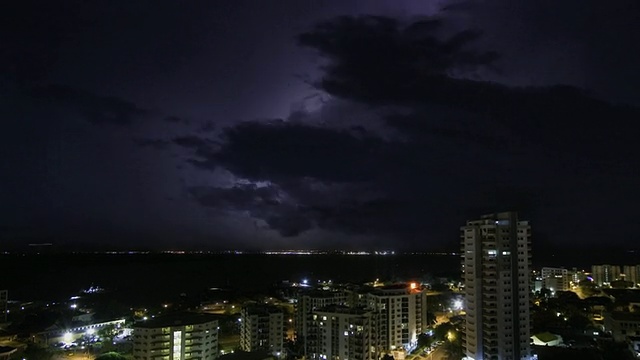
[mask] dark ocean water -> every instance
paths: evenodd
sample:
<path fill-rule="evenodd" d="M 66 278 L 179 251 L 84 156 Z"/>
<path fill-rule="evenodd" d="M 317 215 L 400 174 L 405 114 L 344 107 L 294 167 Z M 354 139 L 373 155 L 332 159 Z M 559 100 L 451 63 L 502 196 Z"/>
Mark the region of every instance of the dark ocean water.
<path fill-rule="evenodd" d="M 460 257 L 449 255 L 408 254 L 383 256 L 325 255 L 198 254 L 56 254 L 0 255 L 0 289 L 9 289 L 11 299 L 26 301 L 35 300 L 62 300 L 92 285 L 99 286 L 108 290 L 124 301 L 133 305 L 172 299 L 182 293 L 190 295 L 200 293 L 212 287 L 228 288 L 246 292 L 267 292 L 276 283 L 286 280 L 298 282 L 305 278 L 312 282 L 331 279 L 335 282 L 366 282 L 378 278 L 382 280 L 429 280 L 435 277 L 459 277 Z M 622 265 L 640 264 L 640 253 L 624 251 L 609 252 L 599 251 L 556 251 L 534 248 L 533 267 L 550 266 L 589 269 L 592 264 L 606 263 Z"/>
<path fill-rule="evenodd" d="M 311 282 L 330 279 L 336 282 L 356 282 L 371 281 L 377 278 L 389 280 L 427 279 L 431 276 L 458 276 L 460 260 L 458 256 L 432 255 L 356 256 L 352 255 L 260 255 L 256 254 L 192 255 L 147 254 L 129 255 L 85 254 L 35 255 L 0 255 L 0 289 L 9 289 L 11 299 L 30 300 L 64 299 L 91 285 L 99 286 L 130 300 L 133 304 L 146 302 L 152 299 L 170 299 L 181 293 L 192 294 L 214 287 L 230 288 L 243 291 L 266 292 L 276 283 L 286 280 L 298 282 L 305 278 Z"/>

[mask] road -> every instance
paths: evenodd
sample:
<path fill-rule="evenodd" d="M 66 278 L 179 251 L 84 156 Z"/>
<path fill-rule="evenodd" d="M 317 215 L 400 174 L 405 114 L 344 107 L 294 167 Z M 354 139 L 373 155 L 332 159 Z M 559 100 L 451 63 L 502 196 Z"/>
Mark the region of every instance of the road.
<path fill-rule="evenodd" d="M 422 354 L 415 357 L 414 359 L 417 360 L 449 360 L 446 355 L 443 347 L 439 346 L 429 354 L 427 355 Z M 450 359 L 453 360 L 455 359 Z"/>
<path fill-rule="evenodd" d="M 52 356 L 52 360 L 94 360 L 95 356 L 84 353 L 77 353 L 67 352 L 69 353 L 62 352 L 58 352 Z"/>

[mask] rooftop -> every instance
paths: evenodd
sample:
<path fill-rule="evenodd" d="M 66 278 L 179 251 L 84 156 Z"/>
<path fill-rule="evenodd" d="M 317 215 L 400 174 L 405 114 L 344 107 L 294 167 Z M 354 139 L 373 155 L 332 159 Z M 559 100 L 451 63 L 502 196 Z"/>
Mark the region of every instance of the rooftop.
<path fill-rule="evenodd" d="M 139 322 L 134 325 L 135 328 L 155 328 L 177 326 L 191 325 L 202 324 L 217 320 L 218 317 L 214 315 L 189 312 L 179 312 L 156 317 L 143 322 Z"/>
<path fill-rule="evenodd" d="M 549 332 L 542 332 L 544 333 L 535 334 L 534 336 L 536 337 L 541 341 L 546 343 L 557 340 L 558 339 L 558 335 L 555 335 Z"/>
<path fill-rule="evenodd" d="M 276 305 L 262 304 L 253 303 L 245 306 L 243 309 L 248 315 L 262 315 L 278 313 L 283 313 L 284 311 L 282 307 L 274 306 Z"/>
<path fill-rule="evenodd" d="M 344 294 L 342 291 L 332 290 L 327 290 L 313 289 L 301 293 L 302 296 L 307 296 L 313 298 L 330 298 L 344 296 Z"/>
<path fill-rule="evenodd" d="M 0 346 L 0 355 L 2 356 L 6 356 L 11 354 L 17 351 L 17 348 L 8 346 Z"/>
<path fill-rule="evenodd" d="M 357 315 L 362 315 L 367 313 L 368 311 L 362 308 L 357 308 L 349 307 L 342 305 L 330 305 L 317 310 L 315 312 L 330 313 L 346 314 Z"/>
<path fill-rule="evenodd" d="M 411 284 L 402 283 L 400 284 L 386 285 L 386 286 L 374 288 L 371 294 L 384 296 L 387 295 L 397 295 L 414 294 L 422 291 L 417 287 L 412 287 Z"/>

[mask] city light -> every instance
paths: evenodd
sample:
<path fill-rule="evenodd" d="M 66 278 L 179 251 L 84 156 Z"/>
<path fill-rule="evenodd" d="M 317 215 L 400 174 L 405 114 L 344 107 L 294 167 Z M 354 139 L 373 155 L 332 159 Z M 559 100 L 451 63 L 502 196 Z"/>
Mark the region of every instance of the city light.
<path fill-rule="evenodd" d="M 70 332 L 65 332 L 63 336 L 63 340 L 68 343 L 72 341 L 72 336 L 74 335 Z"/>
<path fill-rule="evenodd" d="M 451 331 L 450 330 L 447 334 L 447 340 L 451 342 L 453 342 L 456 338 L 456 334 Z"/>

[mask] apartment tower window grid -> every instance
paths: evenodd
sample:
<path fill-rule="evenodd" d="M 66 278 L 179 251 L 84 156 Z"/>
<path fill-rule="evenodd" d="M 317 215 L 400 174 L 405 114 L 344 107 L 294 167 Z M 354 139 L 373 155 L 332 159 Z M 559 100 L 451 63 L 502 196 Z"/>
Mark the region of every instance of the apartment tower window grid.
<path fill-rule="evenodd" d="M 466 325 L 464 341 L 465 354 L 468 359 L 481 360 L 516 360 L 531 359 L 530 340 L 530 299 L 529 278 L 531 262 L 531 230 L 528 221 L 519 221 L 516 212 L 505 212 L 481 216 L 479 220 L 468 221 L 461 229 L 462 269 L 465 288 L 466 310 Z"/>

